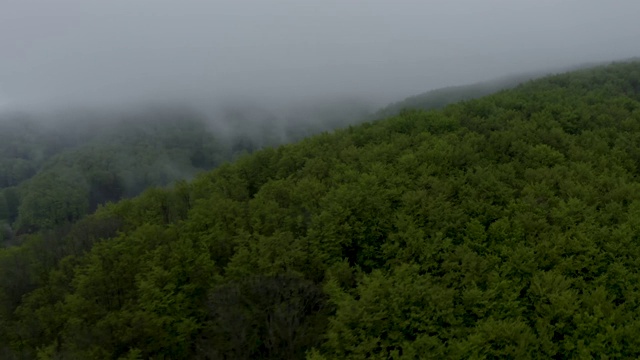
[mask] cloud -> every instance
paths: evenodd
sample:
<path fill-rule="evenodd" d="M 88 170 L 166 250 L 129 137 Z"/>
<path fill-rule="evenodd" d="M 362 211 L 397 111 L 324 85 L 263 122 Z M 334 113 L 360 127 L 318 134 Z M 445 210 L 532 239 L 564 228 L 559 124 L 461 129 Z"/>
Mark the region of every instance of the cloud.
<path fill-rule="evenodd" d="M 513 73 L 587 62 L 618 59 L 639 55 L 640 28 L 637 24 L 640 1 L 555 0 L 362 1 L 225 1 L 113 0 L 109 1 L 63 0 L 5 0 L 0 5 L 0 86 L 6 98 L 25 106 L 60 106 L 70 104 L 118 105 L 142 101 L 184 101 L 202 104 L 243 97 L 284 103 L 318 97 L 357 95 L 383 103 L 437 87 L 474 82 Z"/>

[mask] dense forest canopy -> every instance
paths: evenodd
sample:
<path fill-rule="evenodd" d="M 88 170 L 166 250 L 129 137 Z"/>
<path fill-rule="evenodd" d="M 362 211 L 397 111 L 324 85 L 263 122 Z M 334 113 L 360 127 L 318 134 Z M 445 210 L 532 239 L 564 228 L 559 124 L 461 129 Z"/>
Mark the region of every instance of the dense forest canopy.
<path fill-rule="evenodd" d="M 56 359 L 284 359 L 542 358 L 636 358 L 640 356 L 640 242 L 640 61 L 619 63 L 540 79 L 483 98 L 450 105 L 441 110 L 408 110 L 389 118 L 314 136 L 294 144 L 260 150 L 168 188 L 149 188 L 138 197 L 100 206 L 95 213 L 69 225 L 23 235 L 22 245 L 0 250 L 0 357 Z M 12 191 L 4 194 L 6 205 L 14 201 Z"/>

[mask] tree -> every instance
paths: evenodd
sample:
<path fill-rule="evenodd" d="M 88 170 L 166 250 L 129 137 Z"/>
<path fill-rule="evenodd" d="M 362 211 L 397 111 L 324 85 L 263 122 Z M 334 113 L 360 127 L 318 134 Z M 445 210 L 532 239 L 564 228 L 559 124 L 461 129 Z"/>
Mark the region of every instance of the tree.
<path fill-rule="evenodd" d="M 326 297 L 317 285 L 292 274 L 282 274 L 274 276 L 253 276 L 247 279 L 218 287 L 211 293 L 208 306 L 209 318 L 198 343 L 198 356 L 210 359 L 289 359 L 302 358 L 306 350 L 318 344 L 319 337 L 326 325 L 324 318 L 331 310 Z"/>
<path fill-rule="evenodd" d="M 6 207 L 6 215 L 5 219 L 6 219 L 8 223 L 13 223 L 18 216 L 18 208 L 20 203 L 20 199 L 19 194 L 17 188 L 13 187 L 9 187 L 4 189 L 0 194 L 0 198 L 4 198 L 4 200 Z"/>
<path fill-rule="evenodd" d="M 0 221 L 3 221 L 8 222 L 10 213 L 6 198 L 4 194 L 4 192 L 0 192 Z"/>
<path fill-rule="evenodd" d="M 89 189 L 86 181 L 79 172 L 68 171 L 63 173 L 51 173 L 40 176 L 29 184 L 27 188 L 23 191 L 24 195 L 20 204 L 16 228 L 19 233 L 30 233 L 42 229 L 49 229 L 66 223 L 70 223 L 82 217 L 88 211 L 88 195 Z"/>

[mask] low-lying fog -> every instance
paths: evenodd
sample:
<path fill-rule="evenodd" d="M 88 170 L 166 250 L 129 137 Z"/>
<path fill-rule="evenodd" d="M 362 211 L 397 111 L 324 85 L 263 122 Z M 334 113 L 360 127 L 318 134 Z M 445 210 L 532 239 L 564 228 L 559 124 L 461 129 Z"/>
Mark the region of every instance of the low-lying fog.
<path fill-rule="evenodd" d="M 52 109 L 83 107 L 119 108 L 139 103 L 184 103 L 216 116 L 227 109 L 246 106 L 275 109 L 292 106 L 314 108 L 311 104 L 354 101 L 370 109 L 434 88 L 471 83 L 507 75 L 632 57 L 640 54 L 639 1 L 558 0 L 360 1 L 269 1 L 121 0 L 99 1 L 73 0 L 5 0 L 0 3 L 0 108 L 45 111 Z"/>

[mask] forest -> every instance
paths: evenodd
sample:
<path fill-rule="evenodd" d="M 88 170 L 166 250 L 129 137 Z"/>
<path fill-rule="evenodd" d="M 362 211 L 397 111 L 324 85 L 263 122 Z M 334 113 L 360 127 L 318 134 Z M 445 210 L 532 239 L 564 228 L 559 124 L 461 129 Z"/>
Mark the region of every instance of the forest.
<path fill-rule="evenodd" d="M 120 125 L 106 124 L 99 138 L 82 132 L 50 137 L 23 120 L 0 132 L 2 159 L 0 209 L 9 243 L 0 250 L 0 359 L 482 359 L 639 358 L 640 350 L 640 61 L 627 61 L 540 78 L 481 98 L 441 104 L 442 109 L 404 109 L 376 122 L 354 117 L 353 125 L 309 136 L 304 130 L 299 141 L 229 146 L 193 115 L 162 112 L 144 114 L 142 122 L 124 120 Z M 186 122 L 171 121 L 178 115 Z"/>

